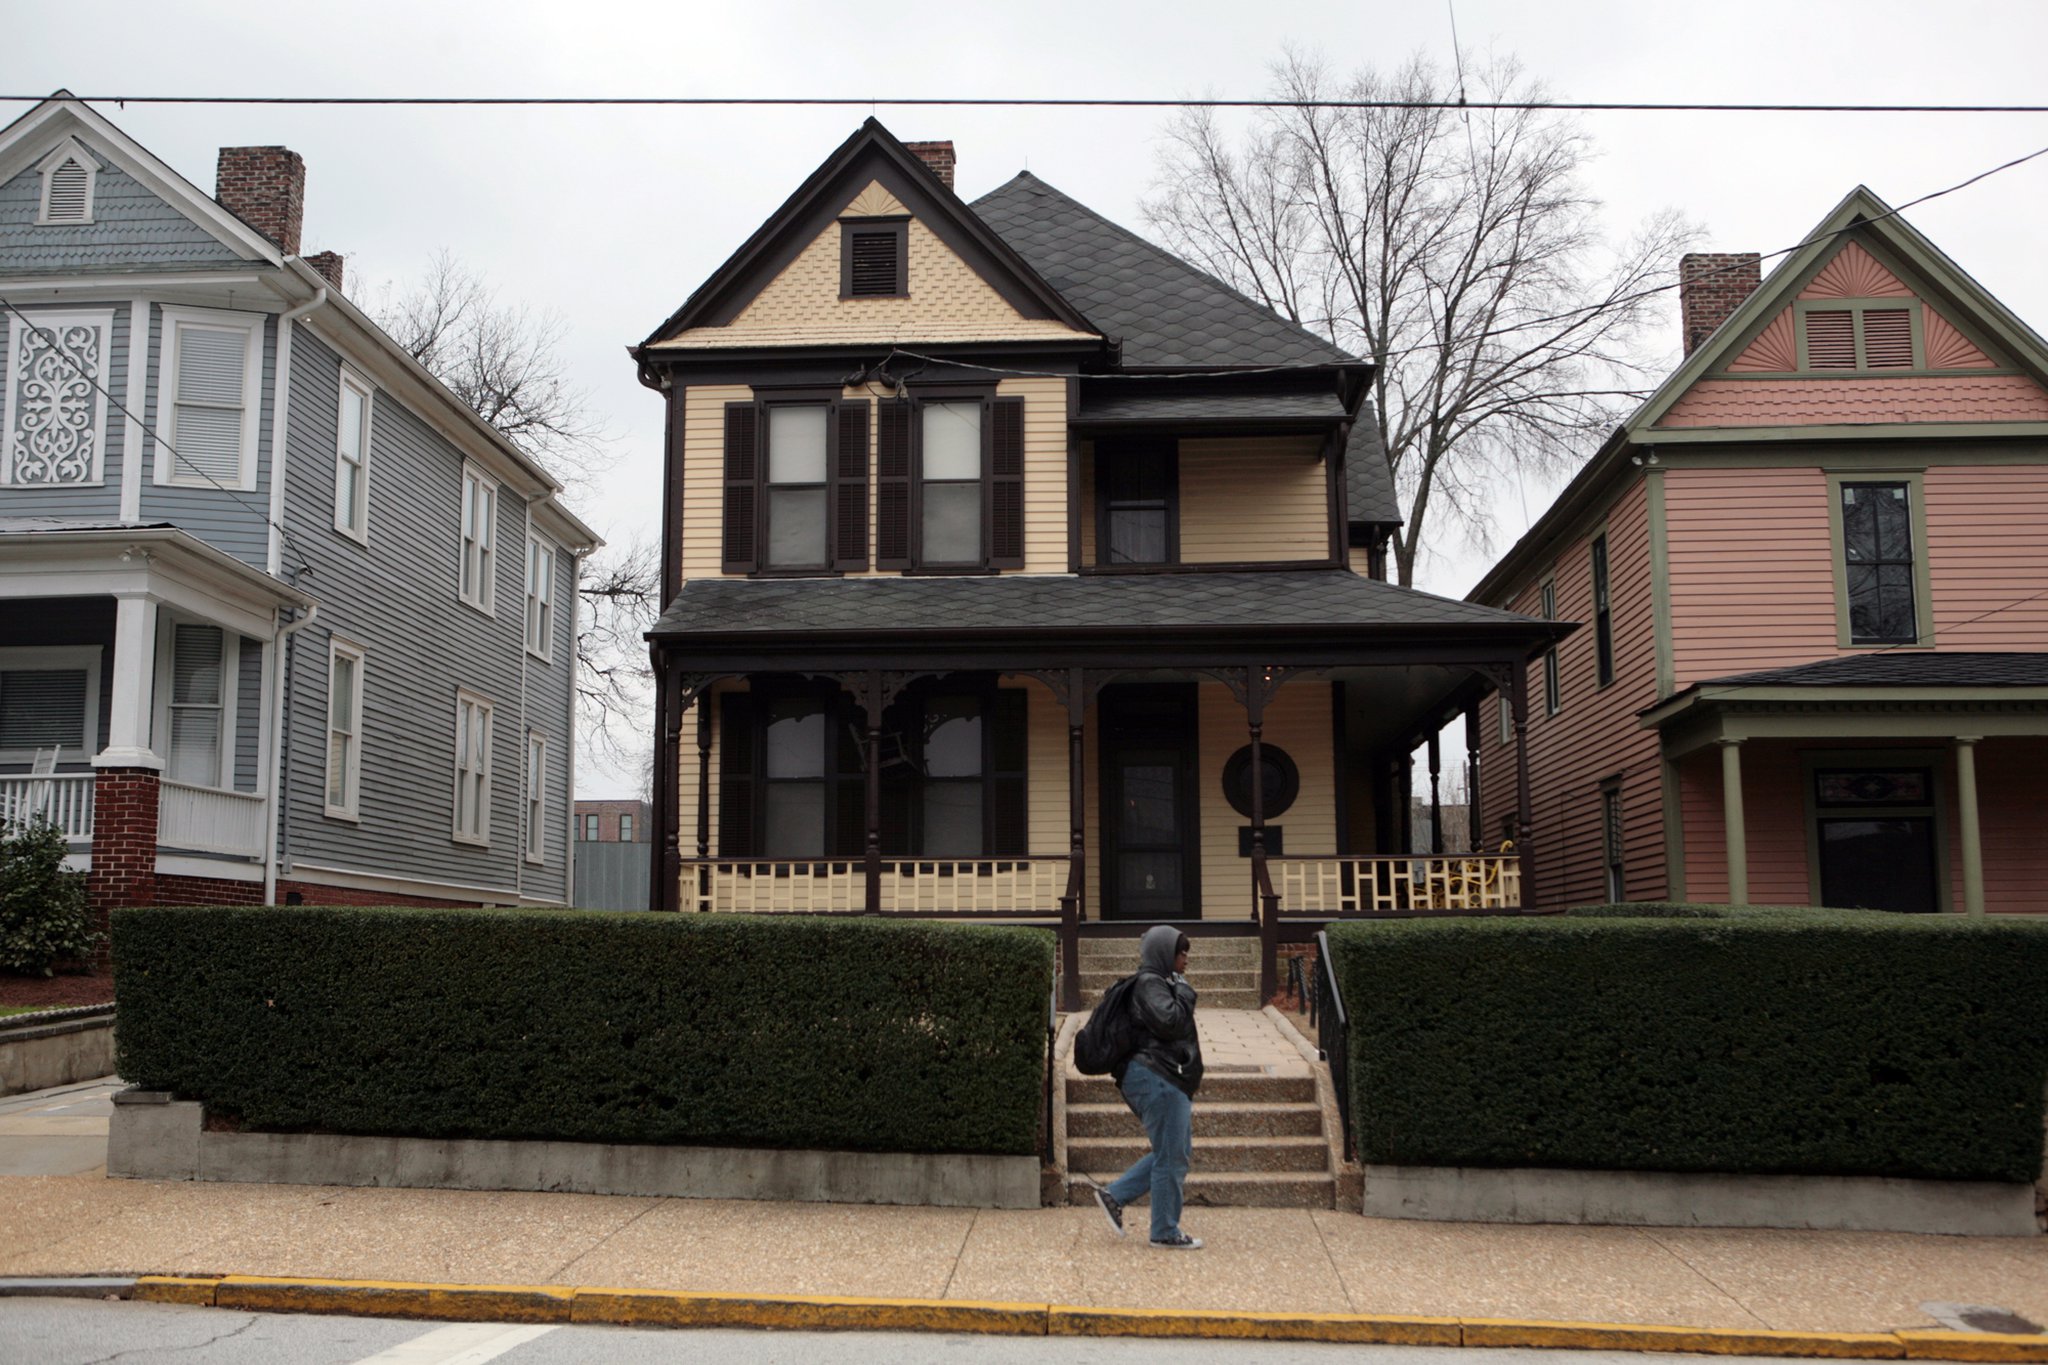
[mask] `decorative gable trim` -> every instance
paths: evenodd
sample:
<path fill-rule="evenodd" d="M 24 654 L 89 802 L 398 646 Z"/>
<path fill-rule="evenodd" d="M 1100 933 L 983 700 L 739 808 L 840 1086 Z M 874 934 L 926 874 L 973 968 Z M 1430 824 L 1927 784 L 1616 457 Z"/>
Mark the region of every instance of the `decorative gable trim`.
<path fill-rule="evenodd" d="M 80 225 L 93 223 L 96 178 L 103 166 L 76 138 L 67 136 L 37 166 L 42 182 L 36 225 Z"/>

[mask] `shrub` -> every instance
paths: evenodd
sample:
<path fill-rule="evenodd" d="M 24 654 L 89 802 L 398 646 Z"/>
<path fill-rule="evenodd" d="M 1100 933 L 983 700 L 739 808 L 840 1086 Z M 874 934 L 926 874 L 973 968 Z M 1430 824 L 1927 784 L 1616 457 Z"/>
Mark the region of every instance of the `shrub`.
<path fill-rule="evenodd" d="M 57 961 L 86 957 L 103 938 L 90 927 L 84 875 L 62 867 L 68 848 L 61 829 L 38 815 L 21 825 L 0 824 L 0 969 L 49 977 Z"/>
<path fill-rule="evenodd" d="M 628 913 L 300 907 L 204 909 L 151 907 L 115 911 L 118 1070 L 135 1084 L 182 1093 L 255 1127 L 398 1135 L 1009 1153 L 1035 1151 L 1053 945 L 1042 929 L 908 922 Z"/>
<path fill-rule="evenodd" d="M 1558 916 L 1351 922 L 1330 929 L 1332 953 L 1348 1013 L 1350 1082 L 1359 1159 L 1373 1163 L 1869 1175 L 2031 1182 L 2041 1169 L 2043 1084 L 2048 1075 L 2048 923 L 1832 910 L 1596 906 Z"/>

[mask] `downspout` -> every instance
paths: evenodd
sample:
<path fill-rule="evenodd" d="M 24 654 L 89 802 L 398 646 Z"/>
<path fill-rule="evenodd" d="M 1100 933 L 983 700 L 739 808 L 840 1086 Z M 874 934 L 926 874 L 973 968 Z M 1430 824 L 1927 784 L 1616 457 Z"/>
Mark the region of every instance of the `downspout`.
<path fill-rule="evenodd" d="M 276 671 L 276 690 L 272 710 L 272 756 L 270 829 L 265 851 L 262 904 L 274 904 L 281 843 L 289 834 L 286 783 L 289 766 L 289 687 L 291 678 L 292 636 L 311 623 L 319 610 L 316 602 L 296 621 L 281 627 L 274 638 L 273 665 Z M 327 304 L 330 290 L 322 284 L 309 300 L 279 315 L 271 449 L 268 572 L 279 576 L 282 564 L 288 438 L 292 325 Z"/>

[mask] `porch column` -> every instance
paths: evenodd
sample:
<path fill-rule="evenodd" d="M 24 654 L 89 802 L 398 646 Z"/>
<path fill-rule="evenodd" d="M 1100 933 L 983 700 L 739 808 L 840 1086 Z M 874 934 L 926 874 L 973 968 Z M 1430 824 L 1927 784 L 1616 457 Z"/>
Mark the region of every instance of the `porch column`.
<path fill-rule="evenodd" d="M 1477 703 L 1472 703 L 1465 712 L 1465 726 L 1468 820 L 1468 849 L 1475 853 L 1483 851 L 1483 827 L 1480 797 L 1480 717 Z"/>
<path fill-rule="evenodd" d="M 1400 850 L 1401 855 L 1412 855 L 1415 851 L 1413 824 L 1413 798 L 1414 758 L 1412 748 L 1404 751 L 1395 768 L 1396 794 L 1396 816 L 1398 823 Z"/>
<path fill-rule="evenodd" d="M 1739 740 L 1724 739 L 1717 742 L 1721 750 L 1725 839 L 1730 904 L 1740 906 L 1749 905 L 1747 857 Z"/>
<path fill-rule="evenodd" d="M 1066 891 L 1061 900 L 1060 950 L 1061 954 L 1062 1009 L 1076 1012 L 1081 1006 L 1078 952 L 1078 931 L 1085 907 L 1086 864 L 1085 856 L 1086 782 L 1085 769 L 1085 711 L 1087 694 L 1085 671 L 1077 667 L 1070 671 L 1066 689 L 1069 744 L 1070 867 Z"/>
<path fill-rule="evenodd" d="M 1432 855 L 1441 855 L 1444 851 L 1444 841 L 1440 785 L 1441 765 L 1440 729 L 1431 730 L 1428 740 L 1427 751 L 1430 783 L 1431 851 Z"/>
<path fill-rule="evenodd" d="M 1985 915 L 1982 846 L 1976 780 L 1975 748 L 1981 736 L 1957 736 L 1956 742 L 1958 808 L 1963 874 L 1965 913 L 1973 918 Z"/>
<path fill-rule="evenodd" d="M 1536 890 L 1533 855 L 1530 847 L 1533 831 L 1532 792 L 1527 747 L 1528 682 L 1529 667 L 1526 657 L 1514 660 L 1510 692 L 1512 724 L 1515 746 L 1517 801 L 1516 832 L 1516 850 L 1522 890 L 1521 900 L 1524 907 L 1535 904 Z"/>
<path fill-rule="evenodd" d="M 1251 792 L 1251 855 L 1255 921 L 1259 926 L 1261 947 L 1260 1002 L 1270 999 L 1277 987 L 1277 964 L 1278 896 L 1273 891 L 1267 859 L 1264 828 L 1262 738 L 1264 705 L 1274 684 L 1256 665 L 1246 668 L 1245 704 L 1247 708 L 1250 756 L 1249 777 Z"/>
<path fill-rule="evenodd" d="M 865 782 L 864 813 L 865 829 L 865 910 L 870 916 L 881 913 L 880 794 L 881 739 L 883 703 L 881 674 L 877 671 L 869 673 L 863 697 L 866 725 L 864 752 Z"/>
<path fill-rule="evenodd" d="M 156 861 L 160 814 L 160 774 L 165 764 L 151 746 L 158 606 L 155 600 L 143 593 L 118 594 L 108 731 L 104 748 L 94 757 L 92 861 L 86 884 L 92 927 L 105 934 L 114 907 L 152 904 L 156 898 Z"/>
<path fill-rule="evenodd" d="M 104 749 L 92 759 L 95 767 L 161 770 L 163 762 L 151 745 L 158 606 L 154 599 L 142 593 L 118 594 L 108 732 Z"/>
<path fill-rule="evenodd" d="M 695 712 L 696 739 L 698 755 L 698 795 L 696 825 L 696 850 L 699 861 L 697 880 L 697 906 L 701 908 L 709 903 L 712 872 L 706 860 L 710 857 L 710 829 L 712 793 L 711 760 L 713 729 L 710 712 L 712 698 L 708 690 L 698 694 Z"/>
<path fill-rule="evenodd" d="M 657 644 L 653 660 L 657 692 L 656 711 L 655 774 L 652 817 L 659 832 L 660 845 L 657 856 L 651 859 L 649 906 L 652 911 L 673 912 L 680 909 L 679 750 L 679 682 L 676 665 L 664 659 Z"/>

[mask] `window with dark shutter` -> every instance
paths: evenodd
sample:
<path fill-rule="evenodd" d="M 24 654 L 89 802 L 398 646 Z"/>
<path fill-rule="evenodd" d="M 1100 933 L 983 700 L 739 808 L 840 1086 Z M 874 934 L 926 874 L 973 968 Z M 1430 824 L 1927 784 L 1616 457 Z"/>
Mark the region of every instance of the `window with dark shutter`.
<path fill-rule="evenodd" d="M 720 715 L 719 747 L 718 840 L 719 857 L 736 858 L 755 857 L 759 850 L 754 821 L 755 770 L 758 749 L 754 697 L 747 693 L 724 693 L 717 698 Z"/>
<path fill-rule="evenodd" d="M 870 221 L 842 224 L 842 296 L 848 298 L 871 297 L 902 297 L 907 295 L 907 221 Z"/>
<path fill-rule="evenodd" d="M 824 403 L 772 404 L 765 411 L 763 568 L 775 569 L 824 569 L 829 567 L 830 492 L 832 465 L 830 409 Z"/>
<path fill-rule="evenodd" d="M 836 410 L 836 448 L 833 455 L 832 486 L 833 512 L 833 569 L 857 573 L 868 568 L 868 532 L 869 402 L 865 400 L 841 401 Z"/>
<path fill-rule="evenodd" d="M 1019 398 L 997 398 L 990 406 L 990 525 L 989 564 L 998 569 L 1024 567 L 1024 451 L 1023 400 Z"/>
<path fill-rule="evenodd" d="M 993 693 L 993 722 L 990 733 L 987 786 L 989 854 L 1001 856 L 1022 856 L 1029 852 L 1029 838 L 1026 783 L 1028 745 L 1026 693 L 1021 689 L 999 689 Z"/>
<path fill-rule="evenodd" d="M 752 403 L 742 402 L 725 405 L 722 534 L 722 567 L 726 573 L 750 573 L 759 567 L 757 480 L 759 473 L 756 408 Z"/>
<path fill-rule="evenodd" d="M 911 405 L 903 400 L 879 403 L 877 417 L 875 564 L 880 569 L 907 569 L 911 567 Z"/>
<path fill-rule="evenodd" d="M 917 563 L 921 566 L 978 566 L 985 562 L 984 521 L 984 477 L 988 459 L 983 426 L 983 403 L 978 399 L 926 401 L 919 405 Z"/>

